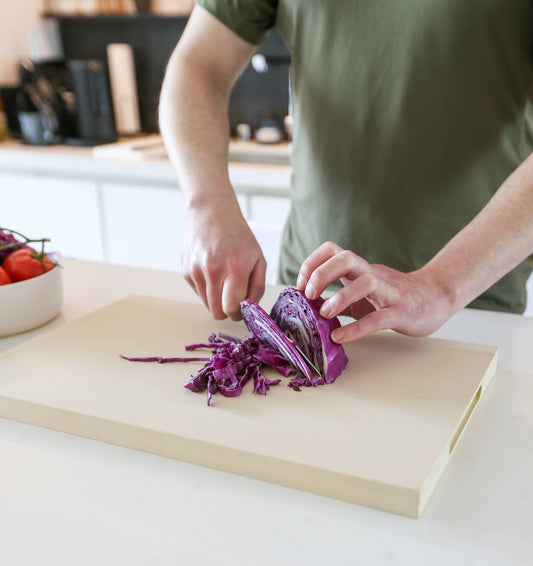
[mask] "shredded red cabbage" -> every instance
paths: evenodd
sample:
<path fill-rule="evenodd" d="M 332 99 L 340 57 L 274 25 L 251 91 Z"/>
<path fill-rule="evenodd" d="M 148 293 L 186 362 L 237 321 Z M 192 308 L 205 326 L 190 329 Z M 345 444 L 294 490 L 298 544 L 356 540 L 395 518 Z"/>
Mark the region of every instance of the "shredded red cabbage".
<path fill-rule="evenodd" d="M 332 342 L 330 336 L 331 331 L 341 325 L 337 319 L 326 319 L 318 313 L 323 300 L 310 301 L 299 291 L 289 287 L 280 294 L 269 316 L 256 302 L 246 300 L 241 303 L 241 310 L 244 322 L 252 336 L 243 339 L 225 334 L 211 334 L 206 341 L 185 346 L 187 352 L 205 348 L 211 351 L 211 357 L 170 358 L 156 357 L 132 358 L 120 355 L 130 361 L 156 362 L 160 363 L 202 361 L 207 363 L 190 380 L 184 387 L 194 392 L 207 391 L 207 404 L 210 405 L 213 395 L 219 393 L 227 398 L 240 395 L 245 384 L 253 378 L 253 392 L 265 395 L 271 386 L 279 384 L 281 379 L 270 380 L 260 371 L 263 365 L 270 366 L 285 377 L 291 377 L 288 385 L 298 392 L 304 387 L 333 383 L 346 366 L 347 358 L 341 345 Z M 304 357 L 310 361 L 316 371 L 316 376 L 306 362 Z M 303 353 L 303 357 L 295 346 Z"/>
<path fill-rule="evenodd" d="M 129 357 L 119 354 L 120 357 L 124 359 L 129 361 L 140 362 L 153 362 L 164 363 L 187 362 L 210 361 L 211 358 L 207 357 L 165 357 L 167 358 L 157 356 L 151 357 Z"/>
<path fill-rule="evenodd" d="M 252 378 L 254 382 L 254 392 L 266 395 L 270 385 L 277 385 L 281 380 L 270 380 L 261 373 L 261 366 L 266 363 L 278 367 L 283 375 L 287 375 L 292 369 L 278 354 L 259 342 L 254 336 L 242 340 L 237 338 L 221 334 L 217 336 L 212 334 L 207 343 L 193 344 L 186 347 L 187 351 L 199 348 L 210 348 L 213 353 L 209 361 L 184 387 L 198 393 L 207 390 L 207 404 L 209 405 L 214 394 L 219 393 L 226 397 L 234 397 L 240 395 L 245 384 Z"/>

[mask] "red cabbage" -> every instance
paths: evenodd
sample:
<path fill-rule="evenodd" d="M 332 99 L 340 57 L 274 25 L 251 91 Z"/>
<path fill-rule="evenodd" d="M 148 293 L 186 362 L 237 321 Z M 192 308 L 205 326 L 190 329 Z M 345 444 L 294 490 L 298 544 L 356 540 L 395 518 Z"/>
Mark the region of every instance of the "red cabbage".
<path fill-rule="evenodd" d="M 195 344 L 187 346 L 188 350 L 209 347 L 213 352 L 209 362 L 184 386 L 192 391 L 201 392 L 207 389 L 207 404 L 209 405 L 214 394 L 219 393 L 226 397 L 234 397 L 241 394 L 243 386 L 253 377 L 254 383 L 254 392 L 266 395 L 270 385 L 277 385 L 281 380 L 268 380 L 260 371 L 262 365 L 268 360 L 273 363 L 279 362 L 276 354 L 262 344 L 253 336 L 242 340 L 222 334 L 217 336 L 211 335 L 207 344 Z M 287 371 L 286 365 L 279 364 L 283 371 Z"/>
<path fill-rule="evenodd" d="M 252 336 L 242 339 L 224 334 L 211 334 L 206 341 L 185 346 L 186 350 L 208 349 L 212 352 L 210 358 L 170 358 L 154 357 L 136 358 L 120 357 L 132 361 L 156 361 L 160 363 L 196 361 L 207 361 L 204 367 L 193 376 L 185 387 L 194 392 L 207 391 L 207 405 L 211 403 L 212 398 L 217 392 L 226 397 L 234 397 L 240 395 L 245 384 L 252 379 L 254 383 L 253 392 L 265 395 L 271 385 L 278 385 L 282 379 L 269 380 L 261 372 L 262 365 L 270 366 L 285 377 L 291 377 L 288 385 L 298 392 L 302 386 L 309 387 L 333 382 L 343 370 L 347 362 L 347 358 L 341 345 L 331 342 L 330 332 L 341 325 L 337 319 L 326 319 L 319 314 L 322 298 L 311 302 L 299 291 L 289 287 L 281 293 L 273 307 L 270 316 L 255 302 L 246 300 L 241 303 L 241 310 L 244 322 Z M 308 359 L 320 375 L 315 375 L 303 357 Z M 304 356 L 300 354 L 296 346 L 303 352 Z"/>
<path fill-rule="evenodd" d="M 284 335 L 297 344 L 302 352 L 320 373 L 319 384 L 332 384 L 344 369 L 348 361 L 342 345 L 333 342 L 330 336 L 332 331 L 341 325 L 337 318 L 328 319 L 320 315 L 319 311 L 324 300 L 320 298 L 313 300 L 307 299 L 303 293 L 296 289 L 289 287 L 280 294 L 271 311 L 271 318 Z"/>
<path fill-rule="evenodd" d="M 172 357 L 166 358 L 158 356 L 148 357 L 129 357 L 119 354 L 120 357 L 124 359 L 129 361 L 140 362 L 153 362 L 164 363 L 185 362 L 210 361 L 211 358 L 205 357 Z"/>
<path fill-rule="evenodd" d="M 283 358 L 291 364 L 313 385 L 317 385 L 317 378 L 313 375 L 312 371 L 305 362 L 293 343 L 284 335 L 280 328 L 264 310 L 256 303 L 250 300 L 246 300 L 241 303 L 241 311 L 244 322 L 248 329 L 254 336 L 265 344 L 267 344 Z"/>

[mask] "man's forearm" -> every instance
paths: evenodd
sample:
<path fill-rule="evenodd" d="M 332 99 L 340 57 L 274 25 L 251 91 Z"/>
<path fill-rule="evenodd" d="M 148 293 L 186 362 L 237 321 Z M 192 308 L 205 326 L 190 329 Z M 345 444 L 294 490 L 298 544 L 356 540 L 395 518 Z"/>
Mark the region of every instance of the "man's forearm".
<path fill-rule="evenodd" d="M 232 87 L 253 53 L 254 47 L 236 35 L 205 10 L 197 6 L 193 10 L 183 34 L 168 63 L 160 99 L 160 128 L 172 164 L 176 172 L 187 206 L 202 205 L 217 196 L 234 197 L 228 178 L 227 161 L 229 138 L 229 127 L 227 115 L 229 97 Z"/>
<path fill-rule="evenodd" d="M 533 153 L 513 172 L 479 214 L 467 225 L 421 270 L 443 287 L 454 310 L 464 307 L 526 258 L 533 252 Z"/>
<path fill-rule="evenodd" d="M 232 192 L 227 173 L 227 156 L 229 132 L 227 116 L 227 93 L 222 90 L 208 73 L 185 59 L 181 61 L 170 61 L 161 94 L 160 109 L 160 129 L 172 164 L 175 170 L 187 207 L 206 201 L 221 192 Z M 172 58 L 180 56 L 175 53 Z"/>

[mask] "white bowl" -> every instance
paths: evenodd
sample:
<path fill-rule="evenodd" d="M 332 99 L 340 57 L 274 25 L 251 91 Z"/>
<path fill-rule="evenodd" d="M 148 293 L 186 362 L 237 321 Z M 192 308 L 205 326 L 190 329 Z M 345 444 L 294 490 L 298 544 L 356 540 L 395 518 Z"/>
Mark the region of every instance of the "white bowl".
<path fill-rule="evenodd" d="M 54 318 L 60 310 L 63 298 L 61 267 L 56 267 L 44 274 L 27 280 L 0 286 L 0 337 L 24 332 L 42 325 Z"/>

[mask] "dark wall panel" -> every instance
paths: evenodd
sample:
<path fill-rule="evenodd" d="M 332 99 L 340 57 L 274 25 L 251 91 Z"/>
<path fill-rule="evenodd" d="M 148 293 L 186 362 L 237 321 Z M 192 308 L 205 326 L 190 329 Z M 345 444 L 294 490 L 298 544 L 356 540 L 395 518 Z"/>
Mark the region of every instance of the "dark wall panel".
<path fill-rule="evenodd" d="M 106 61 L 106 46 L 110 43 L 129 43 L 133 48 L 135 59 L 142 129 L 146 132 L 158 131 L 157 110 L 161 84 L 168 59 L 186 25 L 187 17 L 165 17 L 148 14 L 140 14 L 135 16 L 102 16 L 58 17 L 65 58 L 70 59 L 85 59 L 96 58 Z M 264 54 L 268 64 L 268 70 L 264 73 L 257 73 L 250 64 L 234 88 L 229 109 L 230 122 L 233 133 L 238 122 L 246 121 L 255 129 L 264 117 L 269 116 L 281 123 L 288 110 L 288 89 L 290 56 L 277 30 L 273 31 L 257 52 Z"/>

